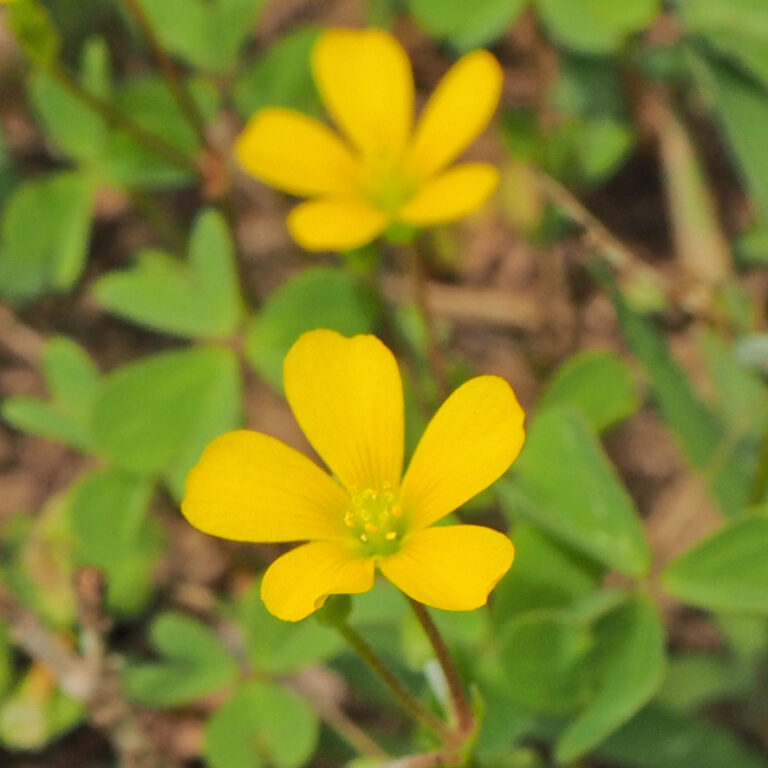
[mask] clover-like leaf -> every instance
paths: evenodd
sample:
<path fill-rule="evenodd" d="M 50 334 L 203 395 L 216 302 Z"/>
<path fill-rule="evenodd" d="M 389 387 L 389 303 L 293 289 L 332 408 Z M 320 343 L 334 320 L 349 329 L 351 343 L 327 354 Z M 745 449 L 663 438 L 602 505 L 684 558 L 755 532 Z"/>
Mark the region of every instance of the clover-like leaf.
<path fill-rule="evenodd" d="M 64 442 L 78 448 L 87 449 L 91 445 L 90 423 L 91 413 L 100 385 L 100 374 L 86 352 L 74 342 L 64 337 L 55 337 L 47 343 L 43 352 L 41 369 L 51 397 L 47 401 L 32 397 L 20 396 L 7 398 L 2 405 L 2 415 L 5 420 L 17 428 L 29 433 Z"/>
<path fill-rule="evenodd" d="M 627 364 L 611 353 L 597 351 L 581 353 L 569 359 L 553 376 L 538 403 L 538 409 L 555 404 L 571 405 L 582 411 L 596 431 L 602 431 L 627 418 L 639 407 L 640 401 L 634 378 Z"/>
<path fill-rule="evenodd" d="M 225 72 L 235 66 L 241 46 L 253 29 L 264 0 L 139 0 L 153 29 L 157 30 L 164 47 L 185 59 L 192 65 L 211 72 Z"/>
<path fill-rule="evenodd" d="M 156 662 L 130 664 L 124 671 L 123 680 L 127 693 L 133 700 L 155 707 L 172 707 L 190 703 L 201 697 L 216 692 L 234 683 L 238 673 L 237 663 L 219 639 L 213 630 L 192 617 L 176 612 L 167 612 L 156 618 L 150 630 L 150 642 L 163 659 Z"/>
<path fill-rule="evenodd" d="M 319 98 L 311 71 L 311 52 L 320 32 L 319 28 L 313 26 L 300 28 L 281 38 L 264 55 L 247 64 L 233 86 L 233 98 L 242 118 L 247 119 L 262 108 L 276 106 L 299 110 L 311 114 L 319 113 Z"/>
<path fill-rule="evenodd" d="M 496 487 L 507 510 L 512 514 L 520 514 L 555 537 L 606 566 L 636 577 L 646 573 L 650 564 L 650 551 L 637 509 L 613 467 L 604 453 L 594 432 L 583 414 L 571 408 L 551 406 L 545 409 L 533 419 L 523 451 L 516 465 L 514 479 L 499 482 Z"/>
<path fill-rule="evenodd" d="M 128 475 L 114 467 L 95 471 L 87 475 L 73 488 L 70 503 L 71 522 L 77 561 L 99 568 L 105 575 L 107 583 L 107 604 L 110 610 L 119 615 L 131 615 L 142 608 L 150 594 L 152 569 L 161 550 L 161 538 L 156 524 L 148 519 L 147 513 L 153 490 L 152 485 L 146 478 Z"/>
<path fill-rule="evenodd" d="M 290 673 L 333 657 L 339 653 L 344 645 L 336 631 L 315 621 L 307 621 L 296 624 L 289 624 L 274 617 L 267 610 L 260 595 L 260 589 L 257 583 L 246 595 L 242 604 L 246 649 L 251 663 L 260 671 L 281 675 Z"/>
<path fill-rule="evenodd" d="M 362 279 L 344 270 L 324 267 L 306 270 L 288 281 L 273 292 L 261 310 L 250 322 L 247 333 L 246 353 L 249 362 L 275 388 L 281 388 L 283 361 L 289 349 L 302 333 L 318 328 L 328 328 L 346 335 L 374 332 L 380 320 L 380 309 L 375 296 Z"/>
<path fill-rule="evenodd" d="M 0 223 L 0 298 L 21 303 L 51 292 L 63 291 L 71 287 L 80 276 L 86 259 L 95 189 L 92 180 L 77 171 L 60 171 L 24 182 L 14 190 L 3 211 Z"/>
<path fill-rule="evenodd" d="M 723 528 L 670 563 L 664 574 L 664 584 L 667 591 L 687 603 L 712 610 L 768 614 L 768 517 L 762 513 L 735 522 Z"/>
<path fill-rule="evenodd" d="M 208 210 L 198 217 L 190 239 L 188 258 L 186 262 L 161 252 L 151 250 L 141 253 L 137 264 L 129 269 L 111 272 L 100 278 L 92 290 L 99 304 L 110 312 L 159 331 L 194 338 L 212 338 L 228 336 L 236 330 L 242 315 L 242 303 L 239 292 L 233 244 L 227 225 L 222 216 L 214 210 Z"/>
<path fill-rule="evenodd" d="M 408 7 L 411 13 L 423 28 L 433 36 L 446 39 L 461 52 L 487 44 L 501 37 L 527 5 L 528 0 L 481 0 L 469 3 L 464 0 L 408 0 Z"/>
<path fill-rule="evenodd" d="M 127 472 L 165 477 L 176 497 L 181 498 L 187 473 L 197 460 L 206 444 L 216 436 L 239 425 L 241 417 L 241 398 L 238 360 L 230 349 L 203 347 L 163 353 L 145 358 L 118 369 L 105 378 L 103 388 L 94 406 L 93 431 L 95 448 Z"/>
<path fill-rule="evenodd" d="M 262 768 L 265 764 L 277 768 L 299 768 L 309 760 L 317 744 L 318 732 L 318 719 L 306 701 L 286 689 L 268 682 L 252 681 L 239 688 L 228 702 L 215 713 L 206 726 L 204 754 L 212 768 Z"/>
<path fill-rule="evenodd" d="M 537 0 L 537 7 L 546 28 L 558 42 L 578 52 L 591 55 L 611 53 L 621 47 L 629 35 L 638 32 L 650 24 L 661 9 L 661 0 L 634 0 L 628 3 L 616 2 L 612 0 Z"/>
<path fill-rule="evenodd" d="M 662 620 L 655 605 L 646 597 L 638 595 L 629 599 L 600 618 L 594 627 L 595 645 L 586 663 L 594 680 L 593 694 L 589 703 L 580 714 L 563 732 L 557 742 L 556 755 L 559 762 L 570 763 L 596 746 L 638 712 L 654 695 L 662 683 L 665 665 L 665 640 Z"/>

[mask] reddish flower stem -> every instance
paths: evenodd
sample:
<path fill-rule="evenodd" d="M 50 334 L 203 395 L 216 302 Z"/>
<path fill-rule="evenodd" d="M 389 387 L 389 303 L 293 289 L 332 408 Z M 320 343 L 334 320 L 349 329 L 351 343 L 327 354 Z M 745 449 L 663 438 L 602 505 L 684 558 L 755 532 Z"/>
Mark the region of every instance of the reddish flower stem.
<path fill-rule="evenodd" d="M 122 0 L 124 7 L 141 31 L 146 40 L 158 66 L 168 82 L 169 87 L 180 109 L 195 132 L 202 146 L 208 146 L 208 142 L 204 120 L 194 100 L 189 92 L 172 60 L 162 46 L 144 10 L 138 0 Z"/>
<path fill-rule="evenodd" d="M 471 706 L 464 692 L 452 657 L 438 629 L 425 606 L 417 601 L 409 597 L 408 599 L 431 644 L 446 680 L 451 698 L 457 723 L 457 733 L 463 740 L 473 732 L 475 724 Z"/>
<path fill-rule="evenodd" d="M 408 713 L 428 727 L 441 737 L 444 741 L 452 739 L 452 732 L 440 719 L 422 705 L 400 682 L 387 667 L 381 659 L 357 631 L 345 623 L 338 623 L 337 628 L 345 639 L 355 651 L 369 666 L 389 689 Z"/>

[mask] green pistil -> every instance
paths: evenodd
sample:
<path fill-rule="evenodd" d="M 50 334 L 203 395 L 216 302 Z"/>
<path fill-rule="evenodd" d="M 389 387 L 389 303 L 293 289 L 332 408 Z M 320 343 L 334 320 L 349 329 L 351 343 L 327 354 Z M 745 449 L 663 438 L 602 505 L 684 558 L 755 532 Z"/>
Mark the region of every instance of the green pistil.
<path fill-rule="evenodd" d="M 380 210 L 394 213 L 406 203 L 416 192 L 416 186 L 413 180 L 408 177 L 398 163 L 383 155 L 376 157 L 369 157 L 365 165 L 367 169 L 366 177 L 367 181 L 363 184 L 365 193 L 371 204 Z"/>
<path fill-rule="evenodd" d="M 390 555 L 397 551 L 402 540 L 404 528 L 403 511 L 400 505 L 396 503 L 395 494 L 389 489 L 367 489 L 354 495 L 350 506 L 345 515 L 344 522 L 354 536 L 370 555 Z"/>

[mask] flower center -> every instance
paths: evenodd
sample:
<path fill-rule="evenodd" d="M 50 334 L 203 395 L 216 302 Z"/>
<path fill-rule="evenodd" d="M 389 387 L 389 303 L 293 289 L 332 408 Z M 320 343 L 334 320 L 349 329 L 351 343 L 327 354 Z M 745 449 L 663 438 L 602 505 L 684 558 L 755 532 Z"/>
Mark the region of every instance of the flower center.
<path fill-rule="evenodd" d="M 387 154 L 373 154 L 365 158 L 362 185 L 363 193 L 376 208 L 389 212 L 394 213 L 413 196 L 416 191 L 416 181 L 408 176 L 401 163 Z"/>
<path fill-rule="evenodd" d="M 404 531 L 403 509 L 396 502 L 395 495 L 391 489 L 367 489 L 354 494 L 344 518 L 344 523 L 361 543 L 369 554 L 388 555 L 394 553 L 399 547 Z"/>

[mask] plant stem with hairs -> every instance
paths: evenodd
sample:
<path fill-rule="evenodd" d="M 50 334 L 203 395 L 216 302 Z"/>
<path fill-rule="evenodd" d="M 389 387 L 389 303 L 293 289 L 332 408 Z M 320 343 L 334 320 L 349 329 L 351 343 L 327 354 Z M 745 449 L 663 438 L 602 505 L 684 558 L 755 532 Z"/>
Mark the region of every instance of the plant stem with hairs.
<path fill-rule="evenodd" d="M 394 695 L 404 709 L 416 719 L 432 730 L 444 740 L 449 740 L 453 737 L 450 729 L 436 716 L 422 705 L 395 677 L 382 660 L 355 629 L 345 622 L 335 624 L 338 630 L 353 649 L 368 665 Z"/>
<path fill-rule="evenodd" d="M 424 630 L 437 658 L 446 680 L 456 719 L 458 734 L 465 738 L 471 735 L 475 726 L 471 705 L 463 690 L 455 664 L 444 640 L 427 609 L 423 604 L 409 597 L 409 601 L 419 622 Z"/>
<path fill-rule="evenodd" d="M 128 13 L 140 29 L 148 44 L 156 63 L 166 79 L 170 89 L 181 111 L 195 132 L 202 146 L 209 146 L 203 117 L 172 60 L 161 44 L 139 0 L 122 0 L 123 5 Z"/>
<path fill-rule="evenodd" d="M 57 62 L 52 62 L 46 69 L 47 73 L 74 97 L 99 114 L 111 125 L 124 131 L 137 141 L 173 165 L 199 173 L 200 169 L 195 159 L 161 137 L 145 128 L 117 109 L 112 104 L 84 88 Z"/>

